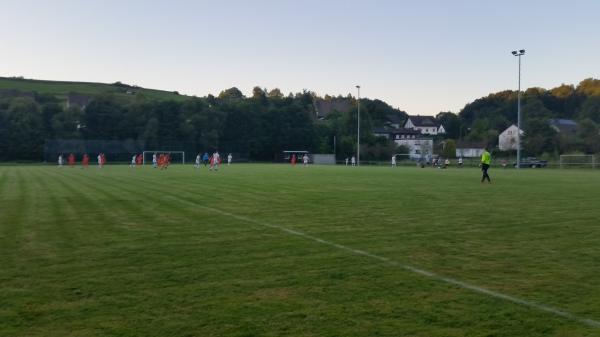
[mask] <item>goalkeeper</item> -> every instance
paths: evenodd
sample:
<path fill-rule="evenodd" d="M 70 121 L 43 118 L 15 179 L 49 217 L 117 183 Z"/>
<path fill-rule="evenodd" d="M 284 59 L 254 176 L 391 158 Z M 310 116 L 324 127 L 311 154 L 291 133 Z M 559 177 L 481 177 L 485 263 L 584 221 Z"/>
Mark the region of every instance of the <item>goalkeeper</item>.
<path fill-rule="evenodd" d="M 491 155 L 488 151 L 486 146 L 483 151 L 481 159 L 481 166 L 482 174 L 481 183 L 484 183 L 487 178 L 488 183 L 491 183 L 490 176 L 489 178 L 488 172 L 491 162 Z"/>

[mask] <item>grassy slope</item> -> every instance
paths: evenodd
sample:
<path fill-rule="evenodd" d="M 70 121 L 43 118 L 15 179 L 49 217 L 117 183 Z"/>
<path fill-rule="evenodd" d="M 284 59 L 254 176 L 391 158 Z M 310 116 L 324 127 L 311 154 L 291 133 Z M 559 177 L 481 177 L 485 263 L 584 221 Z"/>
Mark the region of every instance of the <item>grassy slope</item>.
<path fill-rule="evenodd" d="M 479 185 L 479 172 L 473 169 L 447 170 L 400 168 L 291 167 L 274 165 L 234 165 L 217 173 L 195 172 L 189 167 L 173 167 L 164 173 L 150 168 L 111 167 L 87 170 L 50 167 L 0 167 L 0 336 L 511 336 L 599 336 L 599 329 L 523 306 L 478 294 L 358 255 L 222 213 L 228 212 L 262 222 L 279 225 L 524 299 L 556 307 L 584 317 L 600 320 L 600 233 L 598 204 L 600 176 L 592 171 L 492 170 L 493 185 Z"/>
<path fill-rule="evenodd" d="M 25 80 L 6 78 L 0 77 L 0 89 L 14 89 L 26 92 L 37 92 L 43 94 L 53 95 L 65 100 L 68 93 L 75 93 L 94 96 L 104 94 L 113 94 L 126 97 L 133 97 L 124 93 L 126 89 L 112 85 L 103 83 L 81 82 L 48 81 L 42 80 Z M 173 92 L 141 88 L 134 88 L 133 90 L 144 95 L 146 98 L 161 100 L 184 100 L 189 98 L 188 96 L 176 95 Z"/>

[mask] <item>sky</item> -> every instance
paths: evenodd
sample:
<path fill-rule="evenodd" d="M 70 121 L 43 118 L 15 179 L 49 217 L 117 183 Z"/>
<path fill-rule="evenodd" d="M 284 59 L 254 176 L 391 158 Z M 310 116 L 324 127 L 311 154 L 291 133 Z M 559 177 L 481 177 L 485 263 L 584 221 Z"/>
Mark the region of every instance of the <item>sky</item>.
<path fill-rule="evenodd" d="M 320 95 L 356 95 L 355 85 L 361 85 L 361 96 L 384 101 L 411 114 L 434 115 L 442 111 L 458 112 L 469 102 L 493 92 L 517 88 L 518 72 L 517 58 L 510 54 L 513 49 L 526 49 L 522 61 L 522 87 L 555 87 L 563 83 L 575 84 L 588 77 L 600 78 L 600 1 L 590 0 L 552 1 L 520 0 L 389 1 L 313 0 L 143 1 L 0 0 L 0 76 L 22 76 L 26 78 L 114 83 L 118 81 L 150 88 L 177 91 L 183 94 L 205 96 L 235 86 L 249 96 L 256 85 L 268 89 L 279 88 L 285 93 L 311 90 Z"/>

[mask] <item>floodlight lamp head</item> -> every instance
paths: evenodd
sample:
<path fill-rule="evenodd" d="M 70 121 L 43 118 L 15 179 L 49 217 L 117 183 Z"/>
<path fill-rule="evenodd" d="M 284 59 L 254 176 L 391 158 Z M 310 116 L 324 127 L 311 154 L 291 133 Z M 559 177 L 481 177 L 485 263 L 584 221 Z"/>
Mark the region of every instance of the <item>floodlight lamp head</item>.
<path fill-rule="evenodd" d="M 517 51 L 512 51 L 512 53 L 515 57 L 517 55 Z"/>
<path fill-rule="evenodd" d="M 360 89 L 360 85 L 358 85 L 354 86 L 358 89 Z"/>
<path fill-rule="evenodd" d="M 525 50 L 524 49 L 520 49 L 522 50 L 519 50 L 520 55 L 521 54 L 525 54 Z"/>

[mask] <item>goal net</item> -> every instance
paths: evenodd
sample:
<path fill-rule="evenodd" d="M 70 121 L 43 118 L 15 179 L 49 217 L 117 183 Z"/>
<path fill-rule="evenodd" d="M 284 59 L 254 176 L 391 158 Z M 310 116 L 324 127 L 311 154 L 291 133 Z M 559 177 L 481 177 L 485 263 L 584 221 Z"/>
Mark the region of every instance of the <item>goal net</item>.
<path fill-rule="evenodd" d="M 185 160 L 186 160 L 184 151 L 162 151 L 158 150 L 156 151 L 143 151 L 143 165 L 147 165 L 145 164 L 152 165 L 153 163 L 153 156 L 156 154 L 157 157 L 161 155 L 162 154 L 169 154 L 171 158 L 171 163 L 178 163 L 185 164 Z"/>
<path fill-rule="evenodd" d="M 596 168 L 596 159 L 594 155 L 561 155 L 559 163 L 561 168 Z"/>

